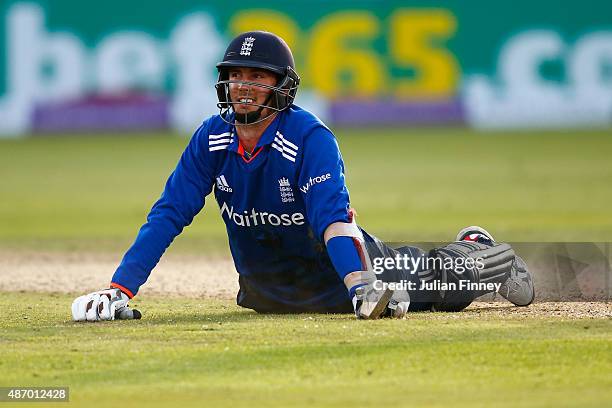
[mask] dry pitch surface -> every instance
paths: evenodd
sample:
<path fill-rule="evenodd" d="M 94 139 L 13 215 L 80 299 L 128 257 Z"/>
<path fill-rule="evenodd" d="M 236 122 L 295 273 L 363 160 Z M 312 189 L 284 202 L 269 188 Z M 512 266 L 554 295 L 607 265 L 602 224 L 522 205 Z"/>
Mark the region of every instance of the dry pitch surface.
<path fill-rule="evenodd" d="M 0 252 L 0 292 L 39 292 L 84 293 L 106 287 L 120 259 L 115 255 L 77 252 L 73 253 L 19 251 L 15 252 Z M 169 255 L 163 258 L 139 293 L 141 299 L 152 297 L 176 297 L 232 299 L 238 290 L 237 273 L 230 258 L 219 256 Z M 612 302 L 537 302 L 527 308 L 516 308 L 498 296 L 493 301 L 489 298 L 476 302 L 463 313 L 475 316 L 482 315 L 524 318 L 534 317 L 585 318 L 612 318 Z M 450 314 L 434 314 L 436 319 L 455 318 Z M 69 313 L 69 304 L 65 311 Z"/>

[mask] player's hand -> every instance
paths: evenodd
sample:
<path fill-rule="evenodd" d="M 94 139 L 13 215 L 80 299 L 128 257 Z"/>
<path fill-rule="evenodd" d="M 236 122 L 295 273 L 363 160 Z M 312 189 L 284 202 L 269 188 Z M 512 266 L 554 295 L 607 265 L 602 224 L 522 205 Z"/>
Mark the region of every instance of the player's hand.
<path fill-rule="evenodd" d="M 409 308 L 410 302 L 410 298 L 409 293 L 405 290 L 395 290 L 391 299 L 387 307 L 387 316 L 400 319 L 404 318 Z"/>
<path fill-rule="evenodd" d="M 72 304 L 72 315 L 74 321 L 94 321 L 122 319 L 140 319 L 140 312 L 128 308 L 129 297 L 119 289 L 112 288 L 95 292 L 76 298 Z"/>
<path fill-rule="evenodd" d="M 377 290 L 372 283 L 358 288 L 355 295 L 352 300 L 355 314 L 358 319 L 377 319 L 381 317 L 404 318 L 408 310 L 410 303 L 410 298 L 408 292 L 404 290 L 394 290 L 389 289 L 381 290 Z"/>

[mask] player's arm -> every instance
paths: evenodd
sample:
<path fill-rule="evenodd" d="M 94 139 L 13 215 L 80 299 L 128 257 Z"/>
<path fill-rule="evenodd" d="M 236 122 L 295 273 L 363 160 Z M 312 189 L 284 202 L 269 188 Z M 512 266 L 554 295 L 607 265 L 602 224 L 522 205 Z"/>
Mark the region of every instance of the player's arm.
<path fill-rule="evenodd" d="M 408 303 L 398 295 L 396 301 L 392 301 L 393 291 L 376 289 L 374 283 L 376 279 L 371 266 L 363 233 L 355 222 L 354 213 L 350 208 L 348 191 L 345 182 L 343 161 L 335 139 L 329 130 L 323 128 L 315 130 L 304 143 L 304 154 L 300 176 L 300 189 L 304 198 L 309 221 L 319 239 L 325 242 L 328 254 L 338 275 L 346 286 L 357 317 L 369 319 L 378 317 L 389 307 L 394 317 L 402 317 L 408 309 Z"/>
<path fill-rule="evenodd" d="M 349 291 L 354 290 L 355 282 L 351 277 L 353 272 L 357 272 L 363 269 L 361 258 L 351 238 L 336 233 L 346 227 L 352 226 L 352 216 L 350 211 L 349 196 L 345 181 L 343 160 L 334 136 L 329 130 L 321 126 L 314 129 L 305 140 L 303 157 L 299 177 L 300 190 L 304 199 L 308 220 L 319 240 L 325 242 L 330 258 L 339 276 L 345 283 Z"/>
<path fill-rule="evenodd" d="M 135 241 L 124 256 L 111 281 L 111 288 L 118 289 L 122 292 L 108 297 L 106 291 L 100 291 L 78 298 L 72 308 L 74 320 L 113 320 L 115 315 L 110 311 L 113 297 L 123 301 L 119 307 L 125 307 L 127 303 L 138 291 L 141 285 L 145 282 L 165 251 L 172 242 L 203 208 L 206 196 L 211 192 L 213 185 L 213 170 L 208 156 L 207 129 L 206 122 L 195 133 L 180 159 L 175 169 L 168 179 L 161 197 L 153 206 L 147 218 L 147 222 L 141 227 Z"/>
<path fill-rule="evenodd" d="M 313 130 L 304 143 L 304 154 L 299 179 L 300 187 L 305 203 L 309 222 L 320 240 L 325 242 L 328 254 L 340 279 L 345 283 L 351 299 L 355 297 L 356 290 L 363 285 L 362 272 L 367 269 L 363 245 L 356 240 L 362 234 L 353 219 L 353 213 L 350 209 L 348 190 L 345 183 L 344 168 L 343 160 L 336 141 L 332 133 L 324 127 L 320 127 Z"/>

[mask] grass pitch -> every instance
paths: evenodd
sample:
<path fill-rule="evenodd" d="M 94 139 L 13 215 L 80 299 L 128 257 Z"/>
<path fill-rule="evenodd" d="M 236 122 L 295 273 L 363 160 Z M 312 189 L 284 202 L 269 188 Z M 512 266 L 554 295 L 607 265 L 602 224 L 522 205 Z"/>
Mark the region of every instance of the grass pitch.
<path fill-rule="evenodd" d="M 156 407 L 221 406 L 506 406 L 605 406 L 612 398 L 612 324 L 609 316 L 575 319 L 560 312 L 554 315 L 510 315 L 470 311 L 454 314 L 411 314 L 407 320 L 357 321 L 350 315 L 259 315 L 236 307 L 231 300 L 138 297 L 133 303 L 145 313 L 142 321 L 83 324 L 70 322 L 70 305 L 76 294 L 1 293 L 0 298 L 0 386 L 70 386 L 72 406 L 103 404 Z M 607 131 L 528 133 L 480 133 L 462 129 L 364 130 L 337 131 L 347 170 L 347 181 L 360 224 L 384 240 L 445 241 L 464 225 L 480 224 L 506 241 L 612 241 L 612 218 L 609 211 L 612 200 L 612 139 Z M 0 140 L 0 246 L 6 251 L 30 253 L 63 252 L 111 252 L 120 257 L 134 237 L 188 140 L 184 137 L 164 134 Z M 170 251 L 226 252 L 227 237 L 212 196 L 203 212 L 177 240 Z M 12 274 L 0 258 L 0 274 Z"/>
<path fill-rule="evenodd" d="M 0 299 L 1 320 L 0 385 L 70 386 L 71 406 L 92 406 L 94 401 L 152 407 L 289 406 L 436 406 L 440 407 L 501 406 L 552 406 L 601 407 L 612 399 L 612 321 L 608 319 L 573 320 L 568 318 L 545 316 L 526 319 L 474 311 L 455 314 L 425 313 L 411 314 L 408 320 L 357 321 L 349 315 L 259 315 L 237 307 L 229 300 L 146 298 L 135 302 L 144 312 L 144 320 L 97 323 L 76 323 L 69 321 L 66 312 L 73 296 L 59 295 L 3 293 Z"/>
<path fill-rule="evenodd" d="M 392 241 L 448 241 L 462 226 L 481 224 L 504 241 L 612 241 L 612 221 L 609 204 L 612 200 L 612 138 L 609 131 L 521 132 L 482 133 L 461 129 L 369 129 L 336 131 L 345 160 L 347 181 L 353 205 L 358 211 L 360 224 L 382 239 Z M 124 251 L 133 239 L 187 143 L 188 138 L 162 134 L 156 135 L 117 135 L 105 137 L 61 137 L 0 141 L 0 244 L 6 247 L 67 250 L 98 250 Z M 178 239 L 172 248 L 201 251 L 225 251 L 227 241 L 216 203 L 211 195 L 204 210 Z"/>

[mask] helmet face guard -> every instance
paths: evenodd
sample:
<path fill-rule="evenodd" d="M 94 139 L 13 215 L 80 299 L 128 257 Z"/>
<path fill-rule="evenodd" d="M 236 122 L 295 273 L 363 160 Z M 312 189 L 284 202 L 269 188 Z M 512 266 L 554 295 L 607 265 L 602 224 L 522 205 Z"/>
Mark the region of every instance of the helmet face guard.
<path fill-rule="evenodd" d="M 262 122 L 278 112 L 285 110 L 293 103 L 299 85 L 300 79 L 296 72 L 289 65 L 286 69 L 286 75 L 279 80 L 276 86 L 267 85 L 255 82 L 231 80 L 228 79 L 228 70 L 220 67 L 219 78 L 215 86 L 219 102 L 217 103 L 220 113 L 221 118 L 227 123 L 234 125 L 250 125 Z M 230 85 L 235 84 L 251 87 L 256 87 L 270 90 L 271 92 L 266 100 L 263 104 L 233 101 L 230 96 Z M 243 114 L 235 113 L 234 105 L 240 105 L 255 106 L 259 108 L 255 111 Z M 270 112 L 265 116 L 261 118 L 261 113 L 266 107 Z M 248 99 L 249 94 L 245 95 Z"/>
<path fill-rule="evenodd" d="M 293 103 L 300 82 L 300 78 L 296 71 L 293 56 L 290 49 L 283 39 L 272 33 L 263 31 L 251 31 L 239 35 L 232 40 L 225 53 L 222 61 L 216 65 L 219 72 L 218 80 L 215 86 L 217 92 L 219 109 L 221 118 L 226 122 L 233 125 L 249 125 L 259 123 L 267 119 L 273 115 L 286 109 Z M 275 86 L 271 86 L 254 82 L 229 80 L 229 72 L 230 68 L 259 68 L 273 73 L 279 78 Z M 242 84 L 251 87 L 257 87 L 270 90 L 270 94 L 263 104 L 234 101 L 231 100 L 230 87 L 235 84 Z M 237 114 L 234 105 L 249 105 L 259 107 L 256 111 L 243 114 Z M 266 108 L 270 111 L 265 117 L 261 118 L 261 113 Z"/>

